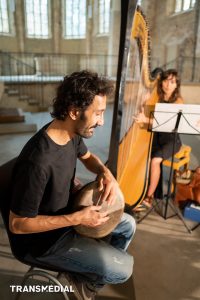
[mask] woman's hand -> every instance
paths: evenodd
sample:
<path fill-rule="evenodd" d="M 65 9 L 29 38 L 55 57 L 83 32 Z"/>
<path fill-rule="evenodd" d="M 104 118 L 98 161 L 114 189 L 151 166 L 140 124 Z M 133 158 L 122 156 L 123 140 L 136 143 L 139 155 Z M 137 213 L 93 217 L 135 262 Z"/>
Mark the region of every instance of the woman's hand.
<path fill-rule="evenodd" d="M 137 116 L 133 116 L 134 119 L 136 123 L 140 124 L 144 123 L 142 124 L 147 123 L 148 123 L 148 121 L 149 119 L 145 116 L 144 111 L 144 107 L 142 107 L 141 111 Z"/>

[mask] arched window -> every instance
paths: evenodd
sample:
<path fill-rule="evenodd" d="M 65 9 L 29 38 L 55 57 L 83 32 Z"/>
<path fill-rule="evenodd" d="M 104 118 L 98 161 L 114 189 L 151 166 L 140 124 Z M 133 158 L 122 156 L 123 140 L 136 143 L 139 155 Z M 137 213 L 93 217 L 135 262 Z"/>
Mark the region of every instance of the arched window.
<path fill-rule="evenodd" d="M 32 38 L 49 38 L 49 9 L 50 1 L 48 0 L 25 0 L 25 13 L 26 27 L 26 31 L 27 37 Z"/>
<path fill-rule="evenodd" d="M 110 0 L 99 0 L 98 2 L 99 20 L 99 34 L 104 34 L 102 35 L 109 34 L 110 20 Z"/>
<path fill-rule="evenodd" d="M 13 20 L 13 16 L 12 13 L 14 10 L 14 2 L 5 0 L 0 0 L 0 34 L 3 35 L 10 35 L 12 32 L 13 26 L 12 28 L 11 24 Z"/>
<path fill-rule="evenodd" d="M 64 37 L 67 39 L 81 39 L 86 37 L 86 0 L 65 0 L 64 5 Z"/>

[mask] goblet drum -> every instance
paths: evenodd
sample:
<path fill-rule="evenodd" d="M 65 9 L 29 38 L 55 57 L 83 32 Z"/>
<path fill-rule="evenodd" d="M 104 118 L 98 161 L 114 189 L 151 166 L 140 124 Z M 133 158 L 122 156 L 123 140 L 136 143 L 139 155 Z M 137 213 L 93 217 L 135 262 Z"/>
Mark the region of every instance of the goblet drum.
<path fill-rule="evenodd" d="M 74 200 L 74 204 L 73 211 L 77 211 L 89 206 L 94 205 L 102 205 L 100 212 L 108 212 L 109 218 L 105 223 L 97 226 L 93 227 L 82 225 L 78 225 L 74 226 L 75 230 L 80 234 L 89 237 L 96 238 L 100 238 L 104 237 L 110 233 L 118 224 L 120 220 L 124 210 L 124 200 L 123 195 L 120 189 L 118 187 L 116 198 L 112 205 L 108 205 L 106 200 L 101 202 L 102 191 L 99 191 L 98 187 L 98 183 L 95 181 L 88 184 L 81 189 L 76 195 Z"/>

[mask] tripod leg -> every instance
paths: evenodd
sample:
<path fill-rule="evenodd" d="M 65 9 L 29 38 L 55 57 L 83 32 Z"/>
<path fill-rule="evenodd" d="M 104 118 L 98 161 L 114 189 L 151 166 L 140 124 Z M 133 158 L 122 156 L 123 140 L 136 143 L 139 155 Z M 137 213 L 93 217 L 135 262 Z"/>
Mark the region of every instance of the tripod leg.
<path fill-rule="evenodd" d="M 192 233 L 192 230 L 189 228 L 184 219 L 181 212 L 180 212 L 179 208 L 174 205 L 170 200 L 168 203 L 171 209 L 177 214 L 179 218 L 182 222 L 189 233 Z"/>
<path fill-rule="evenodd" d="M 164 211 L 164 215 L 163 216 L 166 221 L 167 217 L 167 214 L 169 202 L 169 197 L 168 195 L 165 203 Z"/>
<path fill-rule="evenodd" d="M 152 211 L 154 208 L 155 207 L 151 207 L 146 213 L 145 215 L 140 218 L 137 222 L 138 224 L 142 222 Z"/>
<path fill-rule="evenodd" d="M 193 231 L 198 227 L 200 226 L 200 223 L 197 224 L 190 230 Z"/>
<path fill-rule="evenodd" d="M 159 205 L 159 201 L 157 200 L 156 199 L 156 204 L 152 205 L 152 207 L 148 209 L 148 210 L 145 215 L 140 218 L 137 222 L 138 224 L 142 222 L 154 209 L 155 211 L 155 208 Z"/>

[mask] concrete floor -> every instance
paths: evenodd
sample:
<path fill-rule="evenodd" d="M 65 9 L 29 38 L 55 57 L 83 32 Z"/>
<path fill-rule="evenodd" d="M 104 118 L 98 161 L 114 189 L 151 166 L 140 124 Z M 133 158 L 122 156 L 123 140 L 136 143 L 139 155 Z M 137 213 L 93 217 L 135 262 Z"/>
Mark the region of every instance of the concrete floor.
<path fill-rule="evenodd" d="M 200 226 L 190 234 L 187 231 L 180 220 L 176 217 L 171 218 L 166 220 L 153 212 L 141 223 L 137 227 L 136 235 L 129 248 L 129 252 L 134 256 L 135 264 L 132 278 L 124 285 L 111 286 L 104 288 L 97 299 L 123 299 L 134 300 L 134 285 L 137 300 L 195 300 L 200 299 Z M 7 300 L 13 299 L 14 295 L 11 293 L 10 284 L 19 284 L 22 277 L 28 267 L 15 260 L 11 254 L 6 234 L 1 220 L 0 227 L 0 299 Z M 85 141 L 90 150 L 99 156 L 104 161 L 106 161 L 108 152 L 110 132 L 110 127 L 112 120 L 112 107 L 109 106 L 106 113 L 104 127 L 97 129 L 93 138 Z M 0 135 L 0 165 L 19 154 L 20 150 L 33 133 L 22 134 Z M 200 136 L 183 136 L 182 139 L 184 143 L 192 146 L 191 168 L 196 167 L 200 162 L 199 142 Z M 38 113 L 32 115 L 32 119 L 36 122 L 39 128 L 50 120 L 49 113 Z M 34 295 L 24 294 L 21 299 L 62 299 L 60 295 L 56 294 L 50 295 L 40 294 Z M 95 177 L 84 170 L 84 167 L 78 164 L 77 172 L 80 179 L 84 182 L 91 180 Z M 189 226 L 193 226 L 195 223 L 186 220 Z"/>

